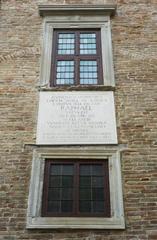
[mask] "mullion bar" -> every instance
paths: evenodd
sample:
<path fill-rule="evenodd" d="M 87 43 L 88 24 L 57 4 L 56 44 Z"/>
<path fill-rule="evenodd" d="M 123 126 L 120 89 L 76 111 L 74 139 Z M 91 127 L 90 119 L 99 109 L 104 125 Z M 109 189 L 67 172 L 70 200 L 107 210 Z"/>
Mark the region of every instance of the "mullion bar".
<path fill-rule="evenodd" d="M 75 42 L 76 46 L 75 61 L 75 84 L 78 85 L 80 84 L 79 77 L 79 31 L 76 31 L 76 41 Z"/>

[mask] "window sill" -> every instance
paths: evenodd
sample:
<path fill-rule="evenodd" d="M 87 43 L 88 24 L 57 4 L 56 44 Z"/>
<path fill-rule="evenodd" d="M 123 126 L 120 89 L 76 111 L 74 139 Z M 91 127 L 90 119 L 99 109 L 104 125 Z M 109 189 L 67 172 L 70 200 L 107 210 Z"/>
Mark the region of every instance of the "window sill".
<path fill-rule="evenodd" d="M 51 87 L 45 86 L 38 86 L 38 90 L 41 91 L 84 91 L 88 90 L 93 91 L 115 91 L 115 87 L 113 86 L 96 85 L 86 85 L 70 86 L 62 86 L 64 85 L 60 86 Z"/>
<path fill-rule="evenodd" d="M 120 218 L 115 219 L 113 218 L 73 218 L 69 217 L 65 218 L 65 217 L 60 218 L 54 217 L 38 217 L 32 218 L 30 217 L 27 223 L 27 229 L 34 229 L 34 228 L 38 229 L 42 228 L 43 229 L 54 229 L 63 229 L 67 228 L 74 229 L 125 229 L 124 217 L 123 216 Z"/>

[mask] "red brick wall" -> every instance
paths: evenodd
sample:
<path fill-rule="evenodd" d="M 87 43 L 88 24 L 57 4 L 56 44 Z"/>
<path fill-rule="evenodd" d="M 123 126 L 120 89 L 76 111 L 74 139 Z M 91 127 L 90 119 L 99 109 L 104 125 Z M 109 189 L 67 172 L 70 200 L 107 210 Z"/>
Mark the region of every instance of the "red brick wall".
<path fill-rule="evenodd" d="M 0 42 L 1 46 L 0 61 L 0 127 L 1 131 L 0 152 L 0 189 L 1 193 L 0 202 L 0 239 L 5 240 L 27 239 L 32 240 L 48 240 L 50 239 L 61 240 L 134 240 L 157 239 L 157 84 L 156 82 L 157 74 L 155 70 L 156 60 L 157 38 L 156 25 L 157 19 L 155 14 L 156 4 L 156 0 L 117 0 L 117 14 L 112 19 L 112 35 L 114 58 L 116 85 L 116 89 L 115 94 L 119 143 L 128 144 L 128 149 L 122 155 L 122 170 L 125 212 L 126 226 L 126 230 L 66 230 L 62 231 L 52 230 L 26 230 L 26 215 L 29 183 L 32 159 L 32 149 L 24 149 L 24 144 L 29 143 L 35 143 L 36 121 L 38 98 L 37 86 L 39 81 L 42 32 L 42 19 L 38 13 L 38 4 L 45 3 L 94 3 L 94 1 L 88 0 L 75 1 L 73 0 L 48 1 L 14 0 L 1 0 L 1 30 Z M 111 3 L 111 1 L 107 1 L 99 0 L 99 3 Z"/>

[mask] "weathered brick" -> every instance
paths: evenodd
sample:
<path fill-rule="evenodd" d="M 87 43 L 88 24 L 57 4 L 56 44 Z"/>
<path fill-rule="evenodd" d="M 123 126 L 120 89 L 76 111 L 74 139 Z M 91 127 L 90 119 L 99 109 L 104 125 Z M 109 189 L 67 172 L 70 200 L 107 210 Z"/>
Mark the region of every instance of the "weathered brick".
<path fill-rule="evenodd" d="M 5 240 L 93 240 L 153 240 L 157 239 L 157 161 L 157 87 L 156 79 L 157 75 L 156 66 L 157 44 L 156 19 L 156 0 L 98 0 L 100 1 L 92 0 L 25 0 L 1 0 L 1 21 L 0 44 L 1 48 L 0 59 L 0 126 L 1 126 L 0 169 L 1 196 L 0 203 L 0 239 Z M 36 123 L 36 118 L 38 103 L 38 93 L 37 88 L 39 80 L 41 53 L 42 23 L 43 19 L 38 15 L 38 4 L 95 4 L 112 3 L 117 3 L 117 14 L 111 19 L 112 33 L 113 53 L 116 83 L 115 98 L 116 110 L 118 129 L 118 142 L 127 144 L 128 148 L 122 155 L 122 176 L 124 199 L 126 226 L 126 230 L 63 230 L 26 230 L 26 214 L 29 184 L 32 159 L 32 151 L 24 148 L 24 143 L 35 143 Z"/>

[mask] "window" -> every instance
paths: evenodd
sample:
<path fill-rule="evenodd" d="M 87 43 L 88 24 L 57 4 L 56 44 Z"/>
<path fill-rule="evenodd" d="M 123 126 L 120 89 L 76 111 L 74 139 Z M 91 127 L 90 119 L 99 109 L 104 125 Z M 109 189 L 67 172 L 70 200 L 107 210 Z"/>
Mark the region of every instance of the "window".
<path fill-rule="evenodd" d="M 68 30 L 62 29 L 64 30 L 54 30 L 54 38 L 52 54 L 51 79 L 51 86 L 62 85 L 93 85 L 102 84 L 102 68 L 101 49 L 100 34 L 100 30 L 82 30 L 84 29 L 76 30 Z"/>
<path fill-rule="evenodd" d="M 40 5 L 39 8 L 40 15 L 44 17 L 43 51 L 41 61 L 40 87 L 46 88 L 66 86 L 66 87 L 80 85 L 85 87 L 90 85 L 94 86 L 100 85 L 114 88 L 115 84 L 112 55 L 112 46 L 110 26 L 110 16 L 115 13 L 116 5 L 67 5 Z"/>
<path fill-rule="evenodd" d="M 86 229 L 125 229 L 123 207 L 122 188 L 121 181 L 120 158 L 121 147 L 101 146 L 93 147 L 95 146 L 77 147 L 72 146 L 68 147 L 38 147 L 34 150 L 32 167 L 31 180 L 29 195 L 27 217 L 27 229 L 45 228 Z"/>
<path fill-rule="evenodd" d="M 45 167 L 45 172 L 43 192 L 42 216 L 69 216 L 67 217 L 74 216 L 78 217 L 83 216 L 92 217 L 99 216 L 110 217 L 110 197 L 109 188 L 108 165 L 108 160 L 103 161 L 96 161 L 94 160 L 90 161 L 84 160 L 80 161 L 72 160 L 74 161 L 52 160 L 46 160 Z"/>

